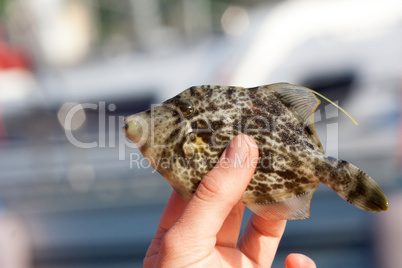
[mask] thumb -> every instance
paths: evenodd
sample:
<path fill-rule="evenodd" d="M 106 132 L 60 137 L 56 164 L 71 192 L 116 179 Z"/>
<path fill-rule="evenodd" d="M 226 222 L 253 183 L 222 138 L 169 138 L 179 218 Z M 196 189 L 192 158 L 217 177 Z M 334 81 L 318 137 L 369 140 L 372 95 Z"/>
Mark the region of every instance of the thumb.
<path fill-rule="evenodd" d="M 254 173 L 258 158 L 258 151 L 256 143 L 249 137 L 245 135 L 240 135 L 235 137 L 223 153 L 215 167 L 202 179 L 195 193 L 181 216 L 173 227 L 179 229 L 181 238 L 197 241 L 203 240 L 208 242 L 213 247 L 215 244 L 216 236 L 232 208 L 240 199 Z"/>

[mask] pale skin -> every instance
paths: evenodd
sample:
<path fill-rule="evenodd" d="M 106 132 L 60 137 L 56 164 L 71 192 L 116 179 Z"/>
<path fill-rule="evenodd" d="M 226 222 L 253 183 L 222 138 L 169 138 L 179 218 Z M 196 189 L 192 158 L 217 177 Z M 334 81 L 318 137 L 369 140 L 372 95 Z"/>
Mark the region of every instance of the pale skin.
<path fill-rule="evenodd" d="M 144 267 L 271 267 L 281 238 L 285 229 L 286 220 L 267 220 L 254 214 L 251 217 L 245 229 L 239 239 L 241 223 L 245 207 L 240 199 L 254 172 L 258 155 L 257 146 L 250 136 L 240 135 L 233 139 L 222 155 L 215 167 L 204 177 L 191 200 L 187 204 L 174 190 L 165 208 L 155 235 L 150 245 L 144 260 Z M 317 266 L 310 258 L 302 254 L 290 254 L 286 259 L 285 268 L 313 268 Z M 242 163 L 234 161 L 236 154 L 241 156 Z"/>

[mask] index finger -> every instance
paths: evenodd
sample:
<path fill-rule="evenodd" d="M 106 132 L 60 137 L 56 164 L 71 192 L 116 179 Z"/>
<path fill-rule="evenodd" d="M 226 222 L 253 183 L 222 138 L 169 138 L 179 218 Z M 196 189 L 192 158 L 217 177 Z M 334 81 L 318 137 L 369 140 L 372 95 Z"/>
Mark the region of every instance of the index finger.
<path fill-rule="evenodd" d="M 280 241 L 285 229 L 286 224 L 286 220 L 267 220 L 257 215 L 253 214 L 250 219 L 240 239 L 239 245 L 239 249 L 249 258 L 262 267 L 271 267 L 272 263 L 278 247 Z"/>

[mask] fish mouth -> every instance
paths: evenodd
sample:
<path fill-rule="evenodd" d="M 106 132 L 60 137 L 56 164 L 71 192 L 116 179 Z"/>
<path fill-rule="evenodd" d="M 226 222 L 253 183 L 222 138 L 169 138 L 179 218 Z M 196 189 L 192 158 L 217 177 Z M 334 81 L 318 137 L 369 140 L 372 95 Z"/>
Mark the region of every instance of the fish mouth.
<path fill-rule="evenodd" d="M 147 117 L 144 116 L 144 113 L 139 113 L 123 118 L 123 125 L 121 128 L 122 132 L 126 135 L 126 137 L 132 141 L 138 146 L 142 146 L 146 143 L 148 142 L 150 123 Z"/>
<path fill-rule="evenodd" d="M 138 143 L 141 140 L 143 132 L 142 130 L 142 126 L 134 116 L 128 116 L 123 119 L 123 126 L 121 129 L 126 136 L 128 138 L 134 142 L 134 143 Z"/>

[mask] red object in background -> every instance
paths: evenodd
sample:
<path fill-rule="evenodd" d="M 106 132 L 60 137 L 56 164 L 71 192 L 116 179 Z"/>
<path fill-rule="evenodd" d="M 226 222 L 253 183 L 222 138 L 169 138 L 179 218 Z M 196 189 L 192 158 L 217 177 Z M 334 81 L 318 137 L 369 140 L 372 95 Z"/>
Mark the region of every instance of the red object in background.
<path fill-rule="evenodd" d="M 0 35 L 0 72 L 12 69 L 22 69 L 29 70 L 31 65 L 28 59 L 22 51 L 18 48 L 9 45 L 3 42 Z M 1 114 L 1 108 L 0 111 L 0 140 L 6 138 L 7 134 L 6 130 Z M 0 86 L 0 90 L 2 90 L 1 85 Z"/>
<path fill-rule="evenodd" d="M 28 59 L 23 52 L 19 49 L 15 47 L 10 46 L 5 43 L 0 39 L 0 70 L 17 68 L 18 69 L 30 69 L 30 64 Z"/>

